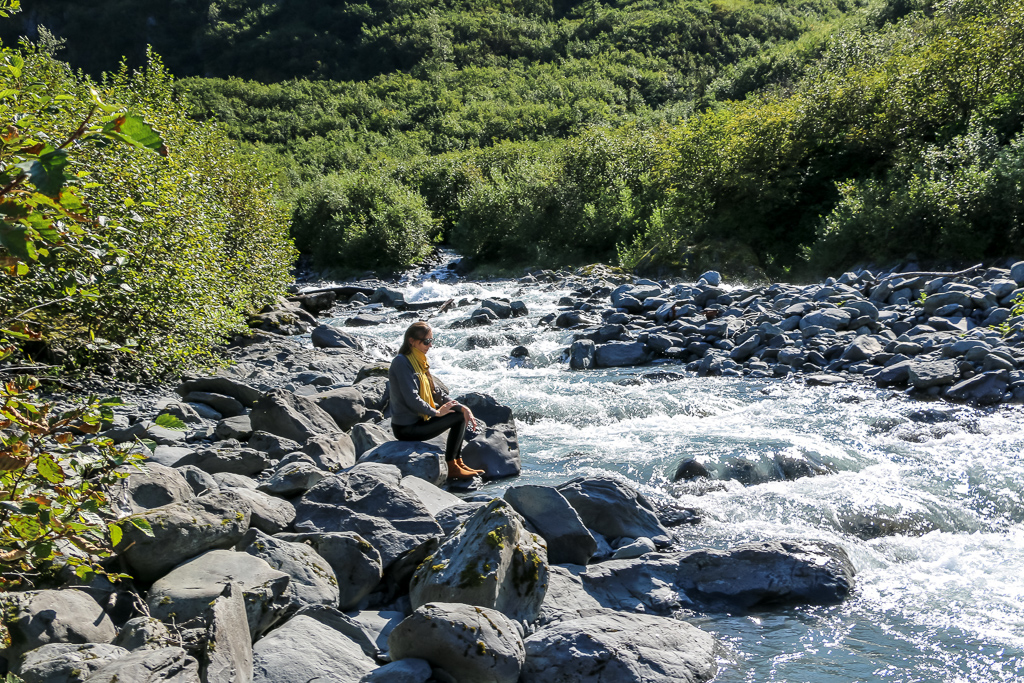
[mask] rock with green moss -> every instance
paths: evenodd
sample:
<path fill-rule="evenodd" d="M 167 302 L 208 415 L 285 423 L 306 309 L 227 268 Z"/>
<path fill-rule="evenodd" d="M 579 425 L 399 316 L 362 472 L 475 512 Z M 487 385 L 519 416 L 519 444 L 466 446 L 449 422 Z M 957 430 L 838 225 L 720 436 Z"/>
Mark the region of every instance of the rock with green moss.
<path fill-rule="evenodd" d="M 475 513 L 465 524 L 446 537 L 436 552 L 417 568 L 410 585 L 410 598 L 414 607 L 431 602 L 457 602 L 495 609 L 518 621 L 532 621 L 537 618 L 547 587 L 548 572 L 547 549 L 544 539 L 527 531 L 522 517 L 504 500 L 495 499 Z"/>
<path fill-rule="evenodd" d="M 264 560 L 272 567 L 289 575 L 290 579 L 287 595 L 294 610 L 309 605 L 326 605 L 337 606 L 339 598 L 338 582 L 331 566 L 311 547 L 303 543 L 286 541 L 266 534 L 256 529 L 250 529 L 237 546 L 238 550 Z"/>
<path fill-rule="evenodd" d="M 337 579 L 337 586 L 339 593 L 338 608 L 343 611 L 354 608 L 377 587 L 382 577 L 382 562 L 379 552 L 367 541 L 355 533 L 329 532 L 310 532 L 312 533 L 281 534 L 276 538 L 297 543 L 307 544 L 321 556 L 331 567 Z"/>
<path fill-rule="evenodd" d="M 477 683 L 517 683 L 525 656 L 522 639 L 516 624 L 500 612 L 482 607 L 463 604 L 432 602 L 418 608 L 392 631 L 388 638 L 390 654 L 393 661 L 415 658 L 427 660 L 433 667 L 441 669 L 456 680 Z"/>

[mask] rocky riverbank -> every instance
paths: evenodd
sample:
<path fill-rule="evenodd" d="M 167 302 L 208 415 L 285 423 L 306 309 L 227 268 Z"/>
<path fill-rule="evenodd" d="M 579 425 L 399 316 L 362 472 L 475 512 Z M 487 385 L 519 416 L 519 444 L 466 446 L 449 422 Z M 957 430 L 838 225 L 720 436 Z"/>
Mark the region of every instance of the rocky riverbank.
<path fill-rule="evenodd" d="M 0 653 L 26 681 L 309 681 L 485 681 L 590 680 L 699 681 L 714 677 L 720 644 L 685 620 L 694 612 L 765 610 L 779 604 L 826 604 L 841 601 L 853 590 L 853 566 L 841 547 L 807 540 L 743 544 L 723 551 L 679 546 L 672 527 L 700 522 L 695 512 L 645 497 L 622 479 L 585 476 L 550 486 L 511 486 L 500 499 L 448 481 L 439 444 L 395 443 L 388 424 L 386 362 L 393 352 L 357 329 L 387 320 L 424 318 L 445 304 L 466 314 L 451 324 L 464 327 L 512 325 L 526 309 L 520 300 L 405 302 L 398 290 L 370 282 L 303 293 L 253 319 L 254 335 L 237 339 L 228 352 L 233 364 L 215 376 L 189 378 L 165 396 L 142 397 L 106 427 L 105 435 L 127 445 L 144 438 L 155 443 L 147 471 L 131 475 L 119 497 L 121 510 L 151 522 L 153 538 L 129 526 L 113 566 L 132 573 L 135 582 L 117 587 L 100 581 L 2 596 L 13 643 Z M 697 285 L 628 281 L 603 268 L 574 273 L 537 272 L 521 279 L 520 286 L 573 292 L 543 324 L 567 329 L 566 361 L 579 370 L 656 362 L 648 380 L 671 380 L 676 372 L 772 377 L 792 374 L 812 381 L 870 381 L 899 364 L 954 364 L 951 381 L 920 385 L 921 370 L 907 371 L 907 391 L 963 400 L 955 388 L 978 377 L 1004 385 L 997 400 L 1015 400 L 1021 322 L 1008 316 L 999 332 L 984 326 L 1016 297 L 1016 267 L 945 275 L 845 275 L 837 281 L 809 287 L 726 288 L 710 272 Z M 486 425 L 466 444 L 465 461 L 493 478 L 515 477 L 521 466 L 513 411 L 487 395 L 461 395 Z M 513 350 L 509 363 L 541 362 L 524 347 Z M 918 278 L 923 297 L 891 288 Z M 959 313 L 940 297 L 951 292 L 965 293 Z M 158 414 L 176 416 L 184 429 L 157 426 Z M 965 327 L 966 336 L 940 329 L 942 322 Z M 846 355 L 848 350 L 868 347 L 864 359 Z M 308 330 L 312 345 L 288 335 Z M 322 325 L 319 314 L 348 324 Z"/>

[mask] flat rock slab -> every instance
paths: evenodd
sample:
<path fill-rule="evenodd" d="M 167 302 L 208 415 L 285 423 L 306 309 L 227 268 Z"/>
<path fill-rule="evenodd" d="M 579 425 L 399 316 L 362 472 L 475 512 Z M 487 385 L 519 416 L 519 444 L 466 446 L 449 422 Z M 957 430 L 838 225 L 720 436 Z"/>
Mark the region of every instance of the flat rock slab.
<path fill-rule="evenodd" d="M 607 613 L 569 621 L 541 630 L 525 640 L 526 662 L 522 672 L 522 683 L 687 683 L 700 683 L 711 680 L 717 672 L 715 640 L 712 636 L 682 621 L 651 615 Z"/>
<path fill-rule="evenodd" d="M 509 488 L 504 495 L 505 500 L 531 524 L 546 541 L 548 549 L 548 559 L 551 564 L 575 564 L 586 565 L 597 551 L 597 543 L 575 510 L 556 488 L 544 486 L 529 485 Z"/>
<path fill-rule="evenodd" d="M 320 683 L 357 683 L 364 676 L 377 668 L 377 664 L 364 650 L 360 644 L 344 631 L 346 619 L 342 613 L 323 610 L 303 610 L 255 644 L 253 648 L 253 679 L 255 683 L 305 683 L 309 681 Z"/>
<path fill-rule="evenodd" d="M 200 683 L 198 662 L 190 656 L 180 646 L 153 650 L 139 650 L 117 659 L 99 669 L 88 678 L 89 683 Z"/>
<path fill-rule="evenodd" d="M 642 536 L 652 539 L 656 544 L 666 545 L 672 542 L 671 534 L 659 521 L 653 507 L 644 496 L 629 485 L 609 477 L 579 477 L 557 487 L 558 491 L 577 512 L 585 525 L 610 539 L 622 537 L 637 538 Z"/>
<path fill-rule="evenodd" d="M 90 643 L 85 644 L 51 643 L 25 653 L 16 671 L 20 679 L 26 683 L 71 683 L 87 679 L 90 675 L 107 664 L 128 654 L 128 649 L 114 645 Z"/>

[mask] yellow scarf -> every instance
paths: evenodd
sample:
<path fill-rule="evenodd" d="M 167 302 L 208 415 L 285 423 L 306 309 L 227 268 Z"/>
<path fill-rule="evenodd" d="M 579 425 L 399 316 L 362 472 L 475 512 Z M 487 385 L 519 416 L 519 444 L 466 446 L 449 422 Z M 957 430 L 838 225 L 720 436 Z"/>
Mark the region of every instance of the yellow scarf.
<path fill-rule="evenodd" d="M 429 363 L 425 354 L 417 349 L 413 348 L 411 353 L 406 355 L 412 365 L 413 369 L 417 376 L 419 381 L 419 392 L 421 397 L 427 404 L 436 409 L 435 402 L 433 396 L 433 383 L 429 371 Z M 430 419 L 432 415 L 420 415 L 425 419 Z"/>

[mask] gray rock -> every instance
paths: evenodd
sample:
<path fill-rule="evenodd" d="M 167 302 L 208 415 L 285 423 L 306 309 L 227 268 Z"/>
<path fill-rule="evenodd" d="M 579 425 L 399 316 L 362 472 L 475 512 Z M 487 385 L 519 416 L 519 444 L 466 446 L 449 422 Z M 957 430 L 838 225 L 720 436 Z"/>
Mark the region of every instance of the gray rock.
<path fill-rule="evenodd" d="M 425 683 L 431 678 L 432 670 L 430 663 L 424 659 L 414 658 L 408 658 L 386 664 L 360 679 L 360 683 Z"/>
<path fill-rule="evenodd" d="M 133 513 L 174 503 L 181 502 L 194 498 L 194 493 L 188 482 L 178 470 L 153 462 L 148 462 L 145 471 L 132 473 L 124 482 L 117 496 Z"/>
<path fill-rule="evenodd" d="M 618 547 L 613 554 L 612 559 L 634 559 L 656 551 L 656 546 L 649 538 L 638 538 L 631 543 Z"/>
<path fill-rule="evenodd" d="M 191 404 L 173 399 L 163 399 L 156 406 L 159 415 L 169 415 L 178 419 L 187 424 L 195 425 L 202 424 L 203 418 Z"/>
<path fill-rule="evenodd" d="M 1012 265 L 1010 269 L 1010 273 L 1009 277 L 1019 286 L 1024 284 L 1024 261 L 1020 261 Z"/>
<path fill-rule="evenodd" d="M 542 539 L 526 531 L 522 518 L 504 500 L 496 499 L 478 511 L 461 527 L 445 538 L 434 554 L 418 567 L 410 584 L 410 600 L 415 608 L 431 602 L 457 602 L 495 609 L 516 620 L 533 621 L 539 613 L 547 582 L 547 551 Z"/>
<path fill-rule="evenodd" d="M 594 341 L 587 339 L 582 339 L 574 342 L 570 348 L 569 358 L 570 368 L 576 370 L 582 370 L 589 369 L 594 363 L 594 356 L 596 348 Z"/>
<path fill-rule="evenodd" d="M 260 431 L 255 431 L 247 442 L 247 447 L 260 451 L 266 454 L 268 458 L 275 459 L 279 459 L 287 454 L 301 449 L 302 446 L 298 442 L 266 432 Z"/>
<path fill-rule="evenodd" d="M 584 317 L 583 312 L 576 310 L 560 313 L 554 321 L 556 327 L 563 328 L 571 328 L 586 324 L 591 321 Z"/>
<path fill-rule="evenodd" d="M 89 683 L 200 683 L 197 661 L 191 657 L 181 647 L 170 647 L 156 650 L 139 650 L 132 652 L 105 665 L 88 677 Z"/>
<path fill-rule="evenodd" d="M 641 342 L 614 342 L 598 345 L 595 350 L 594 358 L 596 367 L 617 367 L 641 365 L 649 361 L 650 357 L 645 345 Z"/>
<path fill-rule="evenodd" d="M 253 407 L 262 395 L 260 391 L 251 387 L 244 383 L 227 377 L 220 376 L 192 379 L 184 382 L 175 390 L 179 395 L 184 396 L 192 392 L 204 392 L 215 393 L 233 397 L 247 407 Z"/>
<path fill-rule="evenodd" d="M 562 495 L 553 487 L 530 485 L 508 488 L 504 495 L 505 500 L 532 525 L 548 544 L 548 559 L 551 564 L 573 564 L 586 565 L 597 551 L 597 543 L 575 510 Z"/>
<path fill-rule="evenodd" d="M 332 417 L 340 429 L 348 431 L 356 424 L 366 419 L 366 410 L 363 393 L 357 387 L 343 387 L 319 393 L 313 399 L 316 405 Z"/>
<path fill-rule="evenodd" d="M 311 437 L 302 448 L 302 452 L 310 456 L 319 468 L 329 472 L 335 472 L 353 466 L 356 462 L 355 446 L 350 436 L 343 433 L 335 433 L 335 434 Z"/>
<path fill-rule="evenodd" d="M 392 564 L 399 556 L 440 535 L 441 529 L 420 500 L 401 487 L 401 473 L 397 467 L 373 463 L 362 463 L 347 471 L 329 476 L 309 490 L 296 505 L 296 528 L 307 531 L 354 532 L 367 540 L 380 552 L 385 569 Z"/>
<path fill-rule="evenodd" d="M 720 274 L 716 271 L 707 271 L 700 276 L 697 282 L 704 282 L 711 286 L 716 287 L 720 285 L 722 279 Z"/>
<path fill-rule="evenodd" d="M 876 338 L 868 335 L 859 335 L 845 348 L 841 357 L 843 361 L 856 362 L 863 361 L 869 359 L 876 354 L 881 353 L 884 347 Z"/>
<path fill-rule="evenodd" d="M 896 384 L 904 384 L 908 382 L 910 377 L 910 368 L 913 362 L 910 360 L 905 360 L 886 367 L 874 377 L 876 383 L 882 386 L 888 386 Z"/>
<path fill-rule="evenodd" d="M 84 644 L 60 643 L 50 643 L 25 653 L 17 669 L 18 677 L 25 683 L 77 683 L 86 679 L 93 673 L 108 663 L 128 654 L 128 650 L 115 645 L 90 643 Z"/>
<path fill-rule="evenodd" d="M 376 588 L 382 577 L 382 564 L 379 552 L 358 534 L 352 533 L 324 533 L 281 534 L 279 538 L 288 541 L 307 544 L 315 550 L 330 566 L 337 580 L 337 586 L 339 591 L 338 608 L 344 611 L 355 607 Z"/>
<path fill-rule="evenodd" d="M 545 629 L 525 639 L 526 662 L 522 672 L 521 683 L 627 683 L 696 683 L 711 680 L 717 672 L 716 645 L 712 636 L 682 621 L 659 616 L 606 612 L 601 614 L 565 622 Z"/>
<path fill-rule="evenodd" d="M 340 329 L 329 325 L 325 324 L 318 326 L 311 331 L 311 342 L 315 348 L 350 348 L 363 351 L 364 347 L 358 336 L 350 334 Z"/>
<path fill-rule="evenodd" d="M 314 436 L 334 434 L 339 431 L 339 427 L 332 417 L 322 409 L 311 399 L 295 395 L 285 390 L 275 390 L 263 396 L 252 410 L 249 417 L 254 430 L 264 431 L 302 443 Z"/>
<path fill-rule="evenodd" d="M 939 309 L 948 305 L 952 305 L 961 306 L 966 309 L 971 308 L 972 304 L 970 295 L 964 292 L 958 291 L 946 291 L 937 293 L 927 296 L 921 308 L 928 314 L 933 314 Z"/>
<path fill-rule="evenodd" d="M 211 492 L 219 490 L 219 485 L 213 477 L 209 474 L 192 465 L 187 465 L 175 469 L 180 472 L 197 496 L 207 492 Z"/>
<path fill-rule="evenodd" d="M 370 296 L 369 303 L 382 303 L 387 306 L 396 308 L 405 306 L 404 294 L 400 290 L 393 288 L 381 286 L 375 289 Z"/>
<path fill-rule="evenodd" d="M 146 616 L 132 618 L 121 627 L 115 640 L 114 644 L 126 650 L 132 651 L 140 649 L 160 649 L 171 646 L 180 641 L 179 636 L 173 636 L 167 626 L 157 619 Z"/>
<path fill-rule="evenodd" d="M 435 602 L 419 608 L 392 631 L 388 639 L 391 658 L 396 661 L 408 658 L 424 659 L 451 675 L 456 680 L 477 683 L 517 683 L 525 658 L 525 650 L 516 625 L 504 614 L 491 609 L 463 604 Z"/>
<path fill-rule="evenodd" d="M 935 386 L 941 386 L 953 384 L 958 374 L 957 364 L 950 360 L 913 360 L 909 366 L 909 381 L 916 389 L 925 389 Z"/>
<path fill-rule="evenodd" d="M 244 475 L 226 472 L 219 472 L 211 475 L 221 490 L 227 489 L 236 490 L 241 489 L 252 490 L 256 490 L 258 483 L 256 480 Z"/>
<path fill-rule="evenodd" d="M 279 467 L 267 481 L 259 485 L 258 490 L 281 496 L 290 496 L 306 492 L 328 476 L 328 473 L 314 465 L 304 462 L 289 462 Z"/>
<path fill-rule="evenodd" d="M 658 520 L 653 508 L 644 496 L 627 484 L 608 477 L 584 478 L 580 476 L 556 488 L 579 514 L 584 524 L 589 528 L 609 538 L 627 537 L 631 538 L 650 537 L 656 544 L 667 545 L 672 541 L 671 534 Z"/>
<path fill-rule="evenodd" d="M 340 612 L 327 608 L 308 608 L 301 611 L 267 636 L 256 642 L 253 648 L 254 682 L 259 683 L 306 683 L 310 681 L 354 683 L 377 668 L 376 662 L 351 635 L 358 628 Z"/>
<path fill-rule="evenodd" d="M 200 496 L 192 500 L 150 510 L 136 515 L 151 524 L 153 536 L 149 536 L 129 523 L 121 523 L 124 534 L 118 548 L 133 569 L 133 577 L 143 581 L 155 580 L 180 563 L 208 550 L 233 546 L 248 529 L 251 513 L 243 498 L 238 493 L 217 491 Z"/>
<path fill-rule="evenodd" d="M 222 595 L 215 599 L 206 614 L 207 631 L 206 646 L 200 674 L 203 683 L 249 683 L 253 680 L 252 659 L 252 641 L 246 609 L 242 591 L 236 586 L 228 583 Z"/>
<path fill-rule="evenodd" d="M 373 423 L 361 423 L 353 426 L 350 435 L 354 445 L 357 460 L 366 452 L 384 443 L 395 440 L 395 437 L 388 431 Z"/>
<path fill-rule="evenodd" d="M 284 531 L 290 527 L 295 518 L 295 508 L 289 501 L 255 490 L 247 489 L 230 489 L 245 500 L 251 512 L 250 521 L 251 528 L 258 529 L 268 534 L 274 534 Z"/>
<path fill-rule="evenodd" d="M 250 419 L 246 414 L 222 419 L 217 424 L 214 432 L 217 438 L 222 439 L 236 439 L 242 441 L 248 440 L 251 436 L 253 431 Z"/>
<path fill-rule="evenodd" d="M 851 308 L 857 311 L 858 316 L 865 316 L 873 320 L 878 320 L 879 316 L 879 310 L 874 304 L 867 300 L 859 299 L 855 299 L 845 302 L 845 308 Z"/>
<path fill-rule="evenodd" d="M 430 513 L 435 516 L 444 509 L 452 506 L 461 504 L 462 500 L 456 496 L 418 477 L 412 476 L 404 476 L 401 483 L 403 488 L 417 496 L 424 504 Z"/>
<path fill-rule="evenodd" d="M 811 326 L 826 329 L 836 330 L 844 326 L 849 322 L 851 318 L 850 314 L 840 309 L 827 308 L 809 313 L 800 320 L 799 329 L 806 330 Z"/>
<path fill-rule="evenodd" d="M 273 568 L 288 574 L 291 579 L 286 595 L 290 601 L 290 608 L 295 611 L 309 605 L 324 605 L 337 606 L 339 598 L 339 585 L 331 566 L 309 545 L 291 542 L 270 536 L 256 529 L 250 529 L 237 546 L 237 550 L 262 559 Z"/>
<path fill-rule="evenodd" d="M 434 513 L 436 520 L 441 527 L 445 536 L 449 535 L 460 525 L 468 521 L 486 503 L 477 501 L 464 502 L 445 508 L 438 512 Z"/>
<path fill-rule="evenodd" d="M 761 337 L 755 334 L 738 346 L 732 349 L 729 354 L 731 359 L 741 362 L 750 358 L 761 343 Z"/>
<path fill-rule="evenodd" d="M 116 628 L 101 606 L 88 594 L 80 590 L 68 589 L 0 593 L 0 613 L 10 634 L 11 644 L 5 649 L 0 649 L 0 656 L 7 658 L 9 662 L 16 662 L 23 653 L 50 643 L 111 643 L 116 635 Z"/>
<path fill-rule="evenodd" d="M 247 476 L 256 475 L 269 465 L 269 459 L 265 453 L 249 448 L 218 447 L 217 445 L 197 450 L 190 455 L 184 457 L 176 463 L 175 467 L 191 465 L 211 474 L 220 473 L 229 473 Z"/>
<path fill-rule="evenodd" d="M 153 452 L 148 455 L 148 460 L 169 467 L 173 467 L 183 458 L 193 453 L 194 449 L 187 447 L 163 445 L 157 445 Z"/>
<path fill-rule="evenodd" d="M 191 391 L 183 397 L 186 402 L 204 404 L 212 408 L 224 417 L 231 417 L 244 415 L 247 411 L 240 401 L 231 396 L 209 392 Z"/>
<path fill-rule="evenodd" d="M 249 630 L 254 639 L 281 619 L 289 602 L 288 591 L 290 580 L 288 574 L 274 569 L 264 560 L 245 553 L 226 550 L 212 550 L 177 567 L 154 583 L 150 589 L 147 600 L 152 616 L 168 623 L 173 618 L 177 624 L 204 617 L 211 603 L 223 594 L 226 584 L 233 584 L 240 589 L 245 601 Z"/>
<path fill-rule="evenodd" d="M 481 307 L 486 308 L 494 312 L 497 317 L 501 319 L 506 319 L 512 317 L 512 307 L 507 303 L 493 299 L 484 299 L 481 303 Z"/>
<path fill-rule="evenodd" d="M 445 462 L 443 449 L 431 443 L 419 441 L 387 441 L 365 453 L 359 459 L 359 463 L 376 463 L 392 465 L 398 467 L 404 477 L 415 477 L 439 486 L 444 484 L 447 479 L 447 466 Z"/>
<path fill-rule="evenodd" d="M 995 371 L 980 374 L 951 386 L 945 396 L 948 400 L 970 402 L 980 405 L 989 405 L 1001 402 L 1009 386 L 1009 375 L 1003 371 Z"/>

